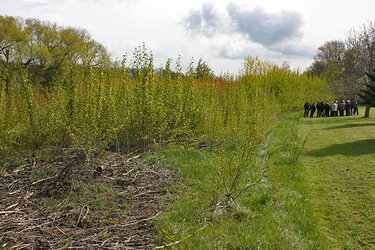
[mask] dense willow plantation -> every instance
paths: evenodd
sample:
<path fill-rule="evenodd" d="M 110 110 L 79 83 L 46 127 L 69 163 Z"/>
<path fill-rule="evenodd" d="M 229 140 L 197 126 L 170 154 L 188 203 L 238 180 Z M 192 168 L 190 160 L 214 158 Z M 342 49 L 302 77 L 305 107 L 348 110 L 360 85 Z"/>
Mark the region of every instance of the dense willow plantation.
<path fill-rule="evenodd" d="M 280 67 L 272 63 L 249 57 L 244 60 L 243 68 L 237 77 L 215 77 L 206 64 L 200 61 L 197 67 L 192 64 L 184 72 L 178 60 L 175 69 L 171 69 L 171 60 L 167 61 L 163 69 L 155 70 L 152 53 L 143 46 L 135 49 L 133 56 L 128 63 L 126 57 L 120 62 L 112 62 L 104 47 L 92 39 L 86 31 L 73 28 L 66 28 L 35 19 L 24 20 L 7 16 L 1 16 L 0 30 L 1 34 L 0 81 L 0 134 L 2 159 L 13 151 L 33 151 L 45 148 L 72 147 L 85 152 L 88 157 L 93 153 L 105 150 L 114 150 L 122 152 L 145 148 L 148 144 L 205 135 L 206 140 L 225 140 L 235 145 L 244 134 L 263 134 L 270 119 L 279 112 L 299 109 L 306 99 L 321 99 L 326 86 L 324 82 L 318 78 L 309 78 L 306 74 Z"/>

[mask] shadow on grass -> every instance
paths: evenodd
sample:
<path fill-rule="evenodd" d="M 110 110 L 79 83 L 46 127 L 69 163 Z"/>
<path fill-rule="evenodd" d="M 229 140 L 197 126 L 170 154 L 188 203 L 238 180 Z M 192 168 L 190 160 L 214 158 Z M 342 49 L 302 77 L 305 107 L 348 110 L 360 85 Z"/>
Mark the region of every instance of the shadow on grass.
<path fill-rule="evenodd" d="M 313 150 L 308 153 L 310 154 L 319 157 L 331 156 L 335 155 L 352 156 L 358 156 L 370 154 L 375 154 L 375 139 L 365 139 L 367 140 L 362 140 L 348 143 L 340 144 L 336 144 L 320 149 Z"/>
<path fill-rule="evenodd" d="M 340 116 L 336 117 L 322 117 L 306 118 L 302 118 L 314 124 L 324 124 L 335 123 L 333 124 L 342 123 L 350 123 L 362 121 L 366 121 L 366 119 L 362 116 L 345 116 L 341 117 Z"/>
<path fill-rule="evenodd" d="M 349 128 L 360 127 L 375 126 L 375 123 L 355 123 L 353 124 L 347 124 L 339 126 L 334 126 L 326 128 L 328 129 L 336 129 Z"/>

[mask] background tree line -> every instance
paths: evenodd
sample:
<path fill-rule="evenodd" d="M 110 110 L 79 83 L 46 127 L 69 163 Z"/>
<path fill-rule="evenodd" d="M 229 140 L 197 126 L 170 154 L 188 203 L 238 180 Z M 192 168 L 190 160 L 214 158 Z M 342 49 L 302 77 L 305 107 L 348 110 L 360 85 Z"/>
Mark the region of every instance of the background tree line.
<path fill-rule="evenodd" d="M 106 63 L 109 59 L 109 55 L 103 46 L 91 38 L 86 30 L 73 28 L 65 28 L 52 23 L 31 18 L 26 20 L 9 16 L 0 16 L 0 73 L 5 83 L 5 86 L 0 86 L 8 91 L 10 82 L 15 78 L 21 68 L 27 69 L 30 80 L 35 84 L 39 84 L 44 87 L 51 87 L 57 81 L 67 76 L 72 70 L 72 66 L 95 66 Z"/>
<path fill-rule="evenodd" d="M 73 69 L 76 70 L 78 65 L 82 69 L 87 69 L 87 67 L 98 67 L 111 64 L 109 55 L 104 46 L 92 39 L 86 30 L 69 27 L 62 27 L 52 23 L 32 18 L 28 19 L 17 18 L 10 16 L 0 16 L 0 74 L 4 81 L 4 86 L 0 85 L 8 92 L 9 85 L 19 72 L 21 68 L 27 69 L 30 81 L 34 84 L 49 88 L 69 76 Z M 195 69 L 196 77 L 199 78 L 205 75 L 213 76 L 213 72 L 208 66 L 206 62 L 200 59 Z M 130 74 L 133 78 L 136 73 L 134 67 L 130 69 Z M 171 71 L 172 77 L 174 77 L 176 72 Z M 161 68 L 159 74 L 163 74 Z"/>
<path fill-rule="evenodd" d="M 318 51 L 315 57 L 315 61 L 311 64 L 307 70 L 308 74 L 313 77 L 319 76 L 324 78 L 328 83 L 330 88 L 336 96 L 345 99 L 353 99 L 361 101 L 360 94 L 363 90 L 367 89 L 366 84 L 369 84 L 369 79 L 365 73 L 371 73 L 375 68 L 375 24 L 369 20 L 368 23 L 363 24 L 359 27 L 350 31 L 345 41 L 335 40 L 326 42 L 318 48 Z M 366 115 L 368 118 L 370 105 L 366 105 Z"/>

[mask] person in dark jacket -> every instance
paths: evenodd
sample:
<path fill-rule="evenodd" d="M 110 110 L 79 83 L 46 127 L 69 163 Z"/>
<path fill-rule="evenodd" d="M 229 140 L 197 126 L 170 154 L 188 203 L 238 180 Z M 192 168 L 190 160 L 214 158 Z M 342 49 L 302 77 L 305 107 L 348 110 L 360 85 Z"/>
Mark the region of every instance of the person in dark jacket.
<path fill-rule="evenodd" d="M 322 107 L 321 103 L 319 102 L 318 101 L 316 106 L 317 112 L 317 117 L 321 117 L 323 108 Z"/>
<path fill-rule="evenodd" d="M 308 117 L 310 108 L 310 105 L 308 101 L 304 104 L 304 111 L 305 109 L 304 116 L 305 118 Z"/>
<path fill-rule="evenodd" d="M 330 116 L 329 112 L 330 114 L 331 107 L 328 101 L 327 101 L 325 105 L 324 104 L 325 113 L 325 117 L 329 117 Z"/>
<path fill-rule="evenodd" d="M 358 115 L 359 115 L 358 108 L 358 102 L 357 101 L 353 101 L 352 105 L 353 111 L 353 115 L 357 114 Z"/>
<path fill-rule="evenodd" d="M 344 100 L 341 100 L 343 101 L 339 103 L 339 110 L 340 116 L 344 116 L 345 104 Z"/>
<path fill-rule="evenodd" d="M 350 116 L 351 114 L 351 105 L 350 100 L 347 100 L 346 104 L 345 102 L 345 106 L 346 116 Z"/>
<path fill-rule="evenodd" d="M 313 118 L 315 111 L 316 110 L 315 103 L 311 103 L 313 104 L 310 106 L 310 118 Z"/>

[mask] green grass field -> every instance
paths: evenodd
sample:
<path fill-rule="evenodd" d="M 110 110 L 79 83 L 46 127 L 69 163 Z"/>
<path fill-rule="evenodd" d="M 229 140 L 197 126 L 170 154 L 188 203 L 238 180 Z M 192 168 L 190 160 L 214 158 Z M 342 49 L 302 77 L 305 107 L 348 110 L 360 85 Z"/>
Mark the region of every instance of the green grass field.
<path fill-rule="evenodd" d="M 240 209 L 235 211 L 216 208 L 213 193 L 218 191 L 214 181 L 216 172 L 212 166 L 215 161 L 215 153 L 206 148 L 200 148 L 187 144 L 178 144 L 160 147 L 155 154 L 147 156 L 150 163 L 157 161 L 177 172 L 182 181 L 177 184 L 173 201 L 166 204 L 166 212 L 156 222 L 157 233 L 156 244 L 171 246 L 183 249 L 190 248 L 255 248 L 268 249 L 283 248 L 290 249 L 373 248 L 375 240 L 375 131 L 375 110 L 372 108 L 371 119 L 365 119 L 361 116 L 305 119 L 298 113 L 289 114 L 274 121 L 272 136 L 264 143 L 277 150 L 272 156 L 272 164 L 262 183 L 257 185 L 239 199 Z M 252 181 L 257 175 L 257 169 L 246 172 L 245 179 Z"/>
<path fill-rule="evenodd" d="M 318 248 L 325 244 L 325 240 L 315 228 L 316 222 L 313 216 L 311 220 L 312 207 L 309 202 L 303 174 L 303 167 L 299 164 L 292 164 L 291 159 L 295 156 L 290 151 L 291 144 L 298 144 L 298 138 L 295 132 L 300 120 L 299 114 L 295 113 L 284 118 L 275 120 L 273 134 L 263 144 L 277 151 L 271 158 L 272 163 L 261 183 L 256 185 L 238 199 L 239 209 L 224 209 L 215 199 L 215 194 L 224 191 L 215 185 L 216 173 L 214 168 L 216 153 L 209 148 L 202 148 L 187 144 L 178 144 L 160 147 L 156 153 L 148 156 L 148 163 L 161 162 L 162 166 L 173 169 L 181 178 L 181 182 L 176 185 L 175 197 L 172 203 L 166 202 L 167 209 L 163 216 L 156 221 L 156 227 L 159 233 L 156 238 L 157 245 L 167 245 L 171 244 L 175 247 L 183 249 L 200 248 L 204 249 L 227 248 L 259 248 L 263 249 L 286 248 L 303 249 L 310 248 Z M 260 169 L 250 167 L 244 174 L 244 180 L 251 182 L 258 178 Z M 231 148 L 225 157 L 230 158 Z"/>
<path fill-rule="evenodd" d="M 317 227 L 328 240 L 330 247 L 353 249 L 362 247 L 369 248 L 375 248 L 375 110 L 371 109 L 370 119 L 360 116 L 302 119 L 299 129 L 300 135 L 309 135 L 304 154 L 301 158 L 305 171 L 309 195 L 318 219 Z M 364 114 L 364 108 L 359 111 Z"/>

